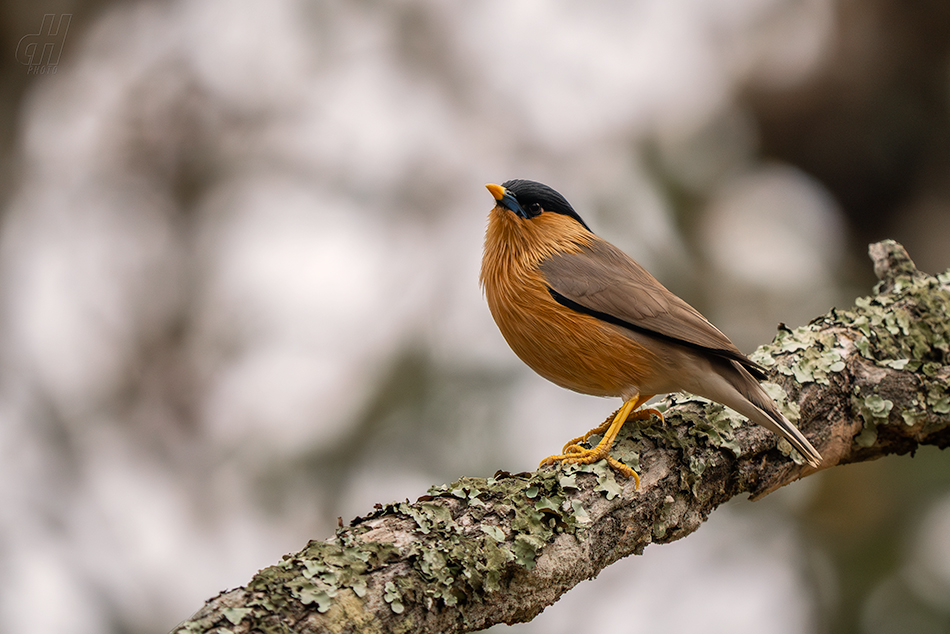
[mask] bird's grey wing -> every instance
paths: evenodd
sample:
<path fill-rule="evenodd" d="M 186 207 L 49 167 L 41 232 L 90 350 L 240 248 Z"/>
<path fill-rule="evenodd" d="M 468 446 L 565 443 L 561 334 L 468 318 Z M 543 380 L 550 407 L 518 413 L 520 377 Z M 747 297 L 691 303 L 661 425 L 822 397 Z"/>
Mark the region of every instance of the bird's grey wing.
<path fill-rule="evenodd" d="M 727 337 L 691 306 L 667 289 L 631 258 L 609 243 L 599 240 L 577 253 L 562 253 L 546 258 L 539 267 L 554 299 L 568 307 L 618 325 L 694 348 L 698 348 L 739 362 L 760 378 L 764 376 L 762 368 L 743 355 Z"/>

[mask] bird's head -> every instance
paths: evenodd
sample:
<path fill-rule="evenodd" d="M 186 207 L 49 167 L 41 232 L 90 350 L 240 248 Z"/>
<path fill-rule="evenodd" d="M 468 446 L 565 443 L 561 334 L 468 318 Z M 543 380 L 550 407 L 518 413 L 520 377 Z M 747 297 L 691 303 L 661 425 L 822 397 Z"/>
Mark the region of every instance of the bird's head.
<path fill-rule="evenodd" d="M 589 228 L 564 197 L 553 189 L 545 185 L 534 181 L 519 179 L 514 179 L 505 182 L 501 185 L 489 184 L 485 186 L 495 199 L 497 206 L 510 211 L 525 220 L 530 220 L 545 213 L 551 213 L 560 214 L 571 218 L 590 232 Z"/>

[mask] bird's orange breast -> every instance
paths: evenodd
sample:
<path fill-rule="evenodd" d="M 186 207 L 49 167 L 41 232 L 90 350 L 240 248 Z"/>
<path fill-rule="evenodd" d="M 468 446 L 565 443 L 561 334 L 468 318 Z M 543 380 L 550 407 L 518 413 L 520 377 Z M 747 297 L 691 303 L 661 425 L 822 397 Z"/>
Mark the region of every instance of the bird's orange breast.
<path fill-rule="evenodd" d="M 659 362 L 653 355 L 637 343 L 621 328 L 563 306 L 553 299 L 538 267 L 546 258 L 559 253 L 577 252 L 597 239 L 572 219 L 559 214 L 545 213 L 530 219 L 523 219 L 506 209 L 496 206 L 490 214 L 480 278 L 492 316 L 509 345 L 522 361 L 543 377 L 565 388 L 591 395 L 628 397 L 637 392 L 643 379 Z"/>

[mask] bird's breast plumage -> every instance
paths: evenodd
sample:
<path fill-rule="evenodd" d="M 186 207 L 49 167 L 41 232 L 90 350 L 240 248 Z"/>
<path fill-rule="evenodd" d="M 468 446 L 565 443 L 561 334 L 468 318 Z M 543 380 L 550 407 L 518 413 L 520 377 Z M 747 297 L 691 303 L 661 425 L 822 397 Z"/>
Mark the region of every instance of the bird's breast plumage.
<path fill-rule="evenodd" d="M 599 239 L 567 216 L 544 214 L 529 220 L 520 218 L 504 208 L 496 207 L 490 214 L 480 278 L 492 316 L 512 350 L 534 371 L 558 385 L 582 393 L 601 396 L 624 396 L 638 392 L 645 369 L 657 366 L 657 360 L 622 329 L 593 317 L 570 309 L 554 300 L 542 272 L 542 267 L 547 260 L 560 254 L 580 252 Z"/>

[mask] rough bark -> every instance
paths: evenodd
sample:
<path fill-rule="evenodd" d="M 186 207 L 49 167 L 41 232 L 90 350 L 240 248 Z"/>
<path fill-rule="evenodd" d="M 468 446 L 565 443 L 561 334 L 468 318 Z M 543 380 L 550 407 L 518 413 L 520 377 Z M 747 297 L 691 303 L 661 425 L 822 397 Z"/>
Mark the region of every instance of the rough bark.
<path fill-rule="evenodd" d="M 433 488 L 416 502 L 385 505 L 339 529 L 328 541 L 311 541 L 304 549 L 259 572 L 248 585 L 215 596 L 190 620 L 178 625 L 177 632 L 466 632 L 496 624 L 528 621 L 572 587 L 624 556 L 641 553 L 648 544 L 670 542 L 695 531 L 717 505 L 745 492 L 756 498 L 813 472 L 786 443 L 721 406 L 680 394 L 667 397 L 664 425 L 627 426 L 612 453 L 642 473 L 639 491 L 632 480 L 621 481 L 602 463 L 581 467 L 550 467 L 528 474 L 497 473 L 491 478 L 468 478 Z M 793 331 L 782 326 L 773 342 L 759 349 L 752 357 L 771 371 L 768 389 L 824 456 L 823 468 L 913 451 L 920 445 L 950 445 L 950 319 L 950 272 L 934 277 L 919 273 L 901 245 L 886 240 L 869 248 L 879 282 L 871 296 L 859 299 L 847 310 L 834 310 Z"/>

